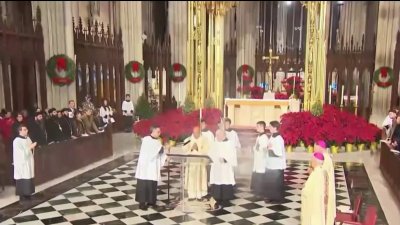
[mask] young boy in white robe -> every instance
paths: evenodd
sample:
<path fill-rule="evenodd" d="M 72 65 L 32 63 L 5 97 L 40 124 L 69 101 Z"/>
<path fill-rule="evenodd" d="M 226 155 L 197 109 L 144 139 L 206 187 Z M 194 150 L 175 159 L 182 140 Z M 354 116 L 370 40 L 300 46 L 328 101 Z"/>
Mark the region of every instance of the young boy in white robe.
<path fill-rule="evenodd" d="M 241 145 L 237 132 L 235 131 L 231 128 L 231 120 L 229 118 L 225 118 L 224 123 L 224 127 L 226 132 L 226 136 L 228 140 L 232 142 L 234 145 L 235 149 L 239 151 L 241 149 Z"/>
<path fill-rule="evenodd" d="M 268 145 L 269 139 L 266 133 L 266 124 L 263 120 L 256 123 L 256 130 L 258 134 L 255 145 L 253 147 L 253 172 L 251 182 L 251 189 L 256 196 L 265 197 L 264 191 L 266 191 L 265 182 L 265 178 L 266 164 L 265 160 L 268 149 Z"/>
<path fill-rule="evenodd" d="M 147 136 L 142 139 L 142 144 L 140 150 L 139 157 L 137 165 L 135 178 L 137 178 L 136 193 L 135 199 L 139 204 L 139 208 L 146 211 L 149 206 L 156 207 L 157 189 L 157 183 L 161 178 L 161 173 L 160 171 L 164 164 L 166 160 L 166 153 L 164 149 L 168 150 L 169 146 L 167 145 L 163 147 L 161 141 L 160 137 L 161 133 L 160 127 L 154 125 L 150 128 L 151 134 Z"/>
<path fill-rule="evenodd" d="M 14 139 L 13 144 L 13 156 L 14 174 L 14 178 L 16 181 L 16 193 L 20 198 L 20 203 L 24 203 L 24 201 L 29 200 L 31 196 L 35 191 L 34 182 L 33 183 L 34 175 L 34 158 L 33 151 L 38 143 L 32 143 L 31 139 L 28 136 L 28 131 L 27 126 L 21 124 L 18 128 L 19 135 Z"/>
<path fill-rule="evenodd" d="M 311 160 L 311 173 L 303 187 L 301 194 L 301 225 L 332 225 L 330 224 L 326 224 L 327 207 L 327 195 L 328 189 L 327 185 L 328 181 L 328 177 L 325 170 L 322 167 L 324 162 L 324 158 L 323 153 L 315 152 Z"/>
<path fill-rule="evenodd" d="M 285 152 L 284 141 L 282 137 L 279 132 L 280 124 L 278 121 L 271 121 L 268 129 L 271 133 L 271 137 L 269 140 L 267 148 L 266 160 L 265 187 L 265 203 L 279 203 L 283 201 L 284 195 L 284 171 L 286 168 L 286 157 Z"/>
<path fill-rule="evenodd" d="M 131 100 L 130 99 L 130 94 L 126 94 L 125 100 L 123 101 L 122 105 L 122 109 L 124 120 L 124 124 L 125 132 L 132 132 L 132 127 L 134 112 L 134 106 Z"/>
<path fill-rule="evenodd" d="M 234 174 L 234 169 L 237 165 L 237 159 L 236 150 L 232 143 L 226 137 L 224 130 L 218 130 L 216 133 L 216 140 L 214 144 L 210 149 L 208 154 L 212 161 L 211 166 L 210 178 L 211 190 L 211 195 L 215 200 L 216 202 L 213 208 L 216 209 L 220 209 L 227 204 L 230 200 L 234 199 L 234 187 L 235 183 Z"/>
<path fill-rule="evenodd" d="M 315 143 L 314 152 L 318 152 L 323 154 L 324 158 L 324 161 L 322 167 L 326 172 L 328 176 L 328 200 L 327 209 L 326 224 L 334 224 L 335 219 L 336 215 L 336 200 L 335 181 L 335 177 L 333 161 L 330 155 L 327 151 L 326 147 L 327 147 L 325 142 L 321 140 Z"/>

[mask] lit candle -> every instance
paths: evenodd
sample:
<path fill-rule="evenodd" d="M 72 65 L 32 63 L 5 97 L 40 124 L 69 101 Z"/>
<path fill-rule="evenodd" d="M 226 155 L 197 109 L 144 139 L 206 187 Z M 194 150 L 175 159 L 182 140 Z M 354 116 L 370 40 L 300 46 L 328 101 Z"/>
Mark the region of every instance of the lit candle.
<path fill-rule="evenodd" d="M 74 56 L 74 61 L 76 65 L 77 60 L 76 62 L 76 53 Z"/>
<path fill-rule="evenodd" d="M 332 83 L 329 87 L 329 104 L 331 104 L 332 90 Z"/>
<path fill-rule="evenodd" d="M 179 82 L 178 84 L 178 108 L 180 106 L 181 100 L 181 86 Z"/>
<path fill-rule="evenodd" d="M 200 114 L 199 112 L 200 119 L 200 123 L 202 119 L 202 108 L 200 108 Z"/>
<path fill-rule="evenodd" d="M 342 89 L 341 98 L 341 106 L 343 106 L 344 94 L 344 85 L 342 85 Z"/>
<path fill-rule="evenodd" d="M 356 85 L 356 95 L 355 102 L 355 106 L 358 106 L 358 85 Z"/>
<path fill-rule="evenodd" d="M 226 106 L 224 102 L 223 109 L 223 116 L 221 117 L 225 118 L 226 116 Z"/>
<path fill-rule="evenodd" d="M 295 76 L 294 75 L 294 80 L 293 91 L 293 95 L 295 95 L 296 86 L 296 82 L 297 72 Z"/>

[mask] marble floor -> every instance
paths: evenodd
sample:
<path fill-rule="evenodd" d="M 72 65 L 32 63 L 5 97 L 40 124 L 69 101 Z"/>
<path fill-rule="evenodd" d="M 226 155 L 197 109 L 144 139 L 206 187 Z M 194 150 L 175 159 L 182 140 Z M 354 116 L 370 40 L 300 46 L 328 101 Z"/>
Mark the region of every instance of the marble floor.
<path fill-rule="evenodd" d="M 310 154 L 298 152 L 287 154 L 289 168 L 285 171 L 285 202 L 280 205 L 268 205 L 256 198 L 250 193 L 249 188 L 252 159 L 249 149 L 243 149 L 239 156 L 239 166 L 236 171 L 237 182 L 236 199 L 232 201 L 230 206 L 219 212 L 200 212 L 184 213 L 164 207 L 155 210 L 151 209 L 146 212 L 139 210 L 134 198 L 136 180 L 133 177 L 139 143 L 131 134 L 119 134 L 114 136 L 114 156 L 70 174 L 59 179 L 40 186 L 31 203 L 24 206 L 18 204 L 12 188 L 7 188 L 6 192 L 0 193 L 0 224 L 164 224 L 269 224 L 299 224 L 300 190 L 306 178 L 305 172 Z M 372 154 L 368 151 L 362 152 L 337 154 L 333 157 L 336 163 L 336 185 L 338 205 L 349 205 L 357 194 L 361 194 L 364 200 L 362 214 L 366 206 L 371 204 L 377 206 L 379 218 L 377 224 L 382 225 L 386 224 L 395 225 L 400 221 L 400 209 L 380 172 L 378 167 L 379 153 Z M 170 169 L 171 183 L 171 199 L 178 198 L 179 182 L 179 165 L 172 165 Z M 166 205 L 168 198 L 166 191 L 166 168 L 163 172 L 163 180 L 159 187 L 159 205 Z"/>

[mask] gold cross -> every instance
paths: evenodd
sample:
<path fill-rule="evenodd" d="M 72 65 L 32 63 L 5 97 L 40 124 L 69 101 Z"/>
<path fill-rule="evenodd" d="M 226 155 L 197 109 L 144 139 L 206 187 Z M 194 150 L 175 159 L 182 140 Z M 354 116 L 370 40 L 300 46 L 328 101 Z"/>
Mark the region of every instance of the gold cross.
<path fill-rule="evenodd" d="M 272 50 L 270 47 L 269 52 L 269 56 L 264 56 L 263 55 L 262 60 L 268 60 L 269 65 L 268 72 L 266 75 L 266 80 L 268 83 L 269 90 L 272 90 L 272 63 L 273 61 L 271 60 L 278 60 L 279 58 L 279 56 L 273 56 L 272 54 Z"/>

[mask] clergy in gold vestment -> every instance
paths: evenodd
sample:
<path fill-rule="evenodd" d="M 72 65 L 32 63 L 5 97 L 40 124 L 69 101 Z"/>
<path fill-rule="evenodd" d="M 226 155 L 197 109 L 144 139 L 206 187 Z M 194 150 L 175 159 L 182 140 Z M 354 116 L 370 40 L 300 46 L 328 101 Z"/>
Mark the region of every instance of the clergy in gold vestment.
<path fill-rule="evenodd" d="M 301 225 L 326 225 L 327 206 L 327 176 L 326 172 L 322 167 L 324 157 L 322 153 L 317 152 L 313 154 L 311 162 L 311 173 L 303 187 L 301 195 Z"/>
<path fill-rule="evenodd" d="M 185 187 L 187 190 L 189 199 L 200 199 L 207 195 L 207 172 L 206 167 L 207 163 L 207 159 L 201 158 L 189 158 L 187 162 L 188 163 L 185 172 Z M 184 149 L 188 154 L 199 155 L 207 155 L 208 151 L 207 139 L 201 136 L 201 132 L 199 127 L 194 127 L 192 136 L 186 139 L 184 143 Z"/>
<path fill-rule="evenodd" d="M 326 143 L 323 141 L 317 141 L 315 145 L 315 152 L 319 152 L 323 154 L 324 158 L 324 162 L 322 166 L 323 169 L 327 172 L 328 178 L 328 192 L 327 194 L 328 198 L 327 207 L 327 211 L 326 224 L 331 225 L 329 224 L 334 224 L 335 219 L 336 215 L 336 199 L 335 182 L 334 167 L 332 159 L 329 153 L 327 152 L 326 147 Z"/>

